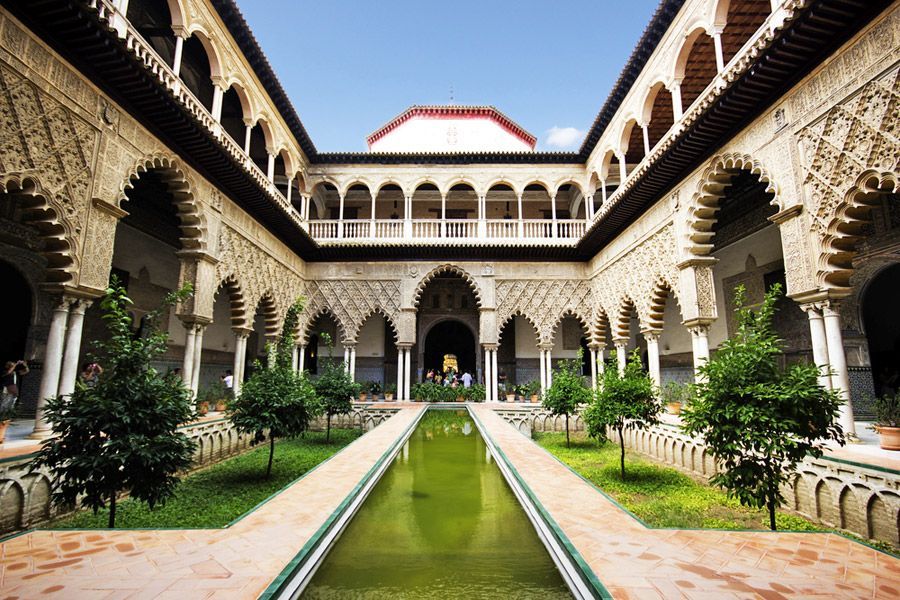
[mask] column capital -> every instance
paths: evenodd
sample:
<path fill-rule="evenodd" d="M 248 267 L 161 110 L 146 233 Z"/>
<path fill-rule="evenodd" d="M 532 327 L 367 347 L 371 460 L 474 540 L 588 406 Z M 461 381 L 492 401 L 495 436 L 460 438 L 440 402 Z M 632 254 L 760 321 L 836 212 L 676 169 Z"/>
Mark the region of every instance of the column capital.
<path fill-rule="evenodd" d="M 709 332 L 710 325 L 706 323 L 697 323 L 690 325 L 686 325 L 686 327 L 693 337 L 707 337 Z"/>
<path fill-rule="evenodd" d="M 492 351 L 496 351 L 499 347 L 499 345 L 498 344 L 490 343 L 483 343 L 482 346 L 484 350 Z"/>
<path fill-rule="evenodd" d="M 662 330 L 658 329 L 646 329 L 641 331 L 641 333 L 648 342 L 651 341 L 658 342 L 662 332 Z"/>
<path fill-rule="evenodd" d="M 712 267 L 719 262 L 719 259 L 712 257 L 708 257 L 694 256 L 680 262 L 675 265 L 680 270 L 697 267 Z"/>
<path fill-rule="evenodd" d="M 823 308 L 824 302 L 820 301 L 816 302 L 812 302 L 798 303 L 801 310 L 808 314 L 809 319 L 814 319 L 818 318 L 821 319 L 823 315 Z"/>
<path fill-rule="evenodd" d="M 236 337 L 241 338 L 247 338 L 253 331 L 253 329 L 244 327 L 233 327 L 232 330 Z"/>
<path fill-rule="evenodd" d="M 187 330 L 195 326 L 204 328 L 213 321 L 210 318 L 192 314 L 181 314 L 177 316 Z"/>
<path fill-rule="evenodd" d="M 539 349 L 546 351 L 552 351 L 554 345 L 553 343 L 549 343 L 543 342 L 545 343 L 540 343 L 537 345 Z"/>
<path fill-rule="evenodd" d="M 617 349 L 626 347 L 629 341 L 629 338 L 622 338 L 618 337 L 612 339 L 614 345 Z"/>
<path fill-rule="evenodd" d="M 836 300 L 830 299 L 820 303 L 823 317 L 840 317 L 840 303 Z"/>
<path fill-rule="evenodd" d="M 413 343 L 402 342 L 396 344 L 398 350 L 411 350 L 414 345 Z"/>

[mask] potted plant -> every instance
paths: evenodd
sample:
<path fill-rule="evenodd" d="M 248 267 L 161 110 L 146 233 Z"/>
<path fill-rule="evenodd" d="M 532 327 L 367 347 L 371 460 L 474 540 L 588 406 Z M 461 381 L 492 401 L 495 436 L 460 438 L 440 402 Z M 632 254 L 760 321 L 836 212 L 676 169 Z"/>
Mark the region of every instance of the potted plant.
<path fill-rule="evenodd" d="M 372 400 L 375 401 L 382 392 L 382 387 L 380 382 L 376 381 L 371 381 L 367 383 L 368 389 L 372 396 Z"/>
<path fill-rule="evenodd" d="M 411 395 L 415 402 L 420 402 L 424 400 L 424 383 L 416 383 L 411 386 Z"/>
<path fill-rule="evenodd" d="M 209 401 L 202 396 L 198 395 L 197 408 L 197 412 L 198 416 L 205 416 L 209 411 Z"/>
<path fill-rule="evenodd" d="M 364 402 L 367 400 L 368 394 L 371 384 L 371 382 L 366 382 L 359 387 L 358 398 L 360 402 Z"/>
<path fill-rule="evenodd" d="M 474 402 L 484 402 L 486 394 L 485 386 L 480 384 L 472 384 L 468 389 L 467 396 L 468 394 L 468 400 Z"/>
<path fill-rule="evenodd" d="M 506 382 L 505 388 L 506 402 L 511 403 L 516 402 L 516 387 L 510 382 Z"/>
<path fill-rule="evenodd" d="M 523 395 L 528 397 L 531 403 L 539 403 L 540 386 L 540 382 L 536 380 L 533 380 L 524 385 L 525 390 Z"/>
<path fill-rule="evenodd" d="M 895 451 L 900 450 L 900 393 L 893 395 L 888 395 L 877 398 L 874 405 L 876 420 L 873 429 L 880 435 L 880 448 Z"/>
<path fill-rule="evenodd" d="M 396 384 L 387 384 L 384 388 L 384 394 L 386 402 L 390 402 L 394 400 L 394 395 L 396 392 Z"/>
<path fill-rule="evenodd" d="M 689 384 L 684 384 L 672 381 L 670 381 L 663 386 L 661 390 L 661 399 L 666 406 L 669 413 L 675 415 L 680 415 L 682 407 L 689 402 L 691 392 L 691 388 Z"/>
<path fill-rule="evenodd" d="M 223 381 L 219 380 L 212 383 L 206 388 L 206 394 L 205 399 L 208 403 L 209 406 L 213 406 L 215 411 L 220 412 L 225 412 L 227 405 L 228 390 Z"/>
<path fill-rule="evenodd" d="M 0 409 L 0 444 L 2 444 L 5 440 L 6 431 L 11 421 L 15 415 L 15 408 L 13 404 L 11 406 Z"/>

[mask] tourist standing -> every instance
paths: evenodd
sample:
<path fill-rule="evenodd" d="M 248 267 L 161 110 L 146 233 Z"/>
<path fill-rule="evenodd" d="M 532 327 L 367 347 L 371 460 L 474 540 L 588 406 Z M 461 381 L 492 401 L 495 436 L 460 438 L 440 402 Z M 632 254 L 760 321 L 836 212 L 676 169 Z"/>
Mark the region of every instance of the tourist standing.
<path fill-rule="evenodd" d="M 463 387 L 467 388 L 471 387 L 473 379 L 472 375 L 467 371 L 465 371 L 462 376 Z"/>
<path fill-rule="evenodd" d="M 4 412 L 12 410 L 15 406 L 19 393 L 19 385 L 20 377 L 28 372 L 28 367 L 26 361 L 20 360 L 15 362 L 11 361 L 6 362 L 4 368 L 2 375 L 0 375 L 0 411 Z"/>
<path fill-rule="evenodd" d="M 229 390 L 233 390 L 233 374 L 231 370 L 226 370 L 224 376 L 223 374 L 222 380 L 225 386 Z"/>

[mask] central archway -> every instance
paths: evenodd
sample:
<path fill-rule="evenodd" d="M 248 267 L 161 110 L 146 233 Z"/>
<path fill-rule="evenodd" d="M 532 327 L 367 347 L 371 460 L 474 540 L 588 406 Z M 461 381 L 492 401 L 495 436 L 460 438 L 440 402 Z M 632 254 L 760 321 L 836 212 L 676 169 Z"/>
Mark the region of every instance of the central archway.
<path fill-rule="evenodd" d="M 476 374 L 476 343 L 475 336 L 467 325 L 457 320 L 445 320 L 434 325 L 426 335 L 424 345 L 424 363 L 423 367 L 426 372 L 431 369 L 442 370 L 444 355 L 452 354 L 456 356 L 460 373 L 467 371 L 472 374 Z"/>

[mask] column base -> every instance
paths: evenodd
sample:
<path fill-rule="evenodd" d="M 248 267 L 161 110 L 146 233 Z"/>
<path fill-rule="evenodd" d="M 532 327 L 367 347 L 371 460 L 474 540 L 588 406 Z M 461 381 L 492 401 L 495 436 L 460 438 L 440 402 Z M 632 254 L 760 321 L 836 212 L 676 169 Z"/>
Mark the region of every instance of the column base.
<path fill-rule="evenodd" d="M 42 441 L 48 439 L 53 436 L 53 432 L 50 428 L 45 430 L 34 430 L 33 432 L 26 436 L 26 439 Z"/>

